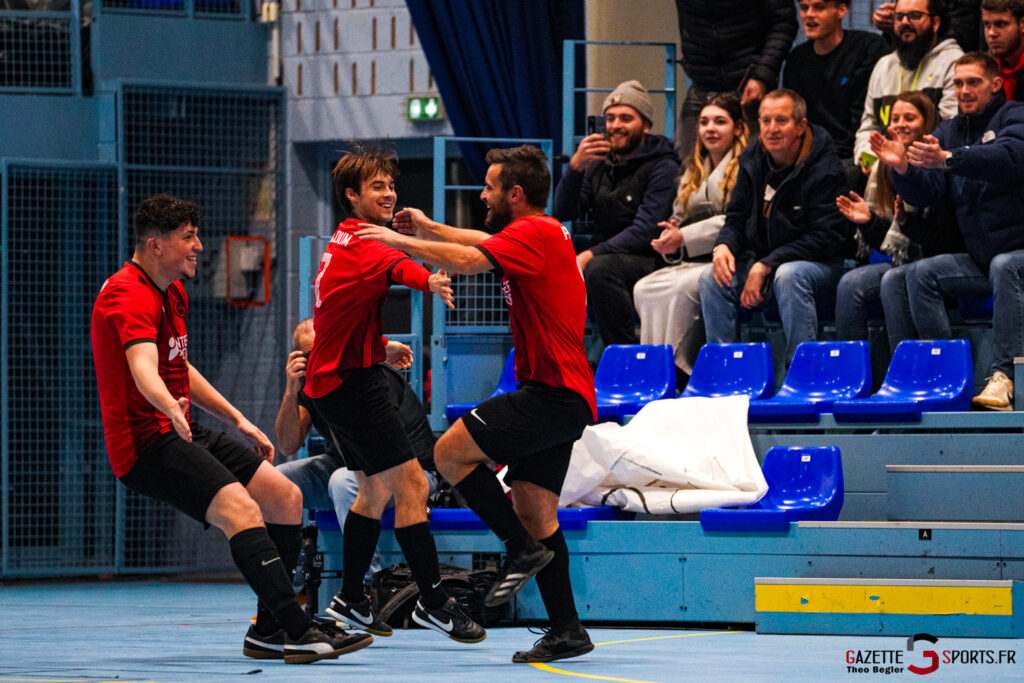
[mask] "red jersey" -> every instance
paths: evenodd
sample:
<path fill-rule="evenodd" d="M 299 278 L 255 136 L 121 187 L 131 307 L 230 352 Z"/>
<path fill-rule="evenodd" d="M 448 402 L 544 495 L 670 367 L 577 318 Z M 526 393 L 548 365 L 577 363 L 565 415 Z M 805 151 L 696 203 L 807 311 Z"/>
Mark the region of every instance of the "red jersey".
<path fill-rule="evenodd" d="M 403 252 L 371 240 L 362 240 L 355 235 L 361 221 L 357 219 L 348 219 L 339 225 L 322 257 L 314 284 L 314 344 L 308 360 L 304 392 L 311 398 L 323 397 L 341 385 L 343 371 L 371 366 L 386 359 L 385 343 L 382 333 L 382 308 L 390 286 L 395 283 L 427 292 L 430 272 Z"/>
<path fill-rule="evenodd" d="M 137 264 L 128 262 L 104 283 L 94 304 L 91 321 L 91 342 L 101 405 L 101 411 L 108 457 L 115 476 L 120 477 L 131 470 L 138 458 L 138 450 L 156 436 L 173 431 L 173 425 L 168 417 L 154 407 L 138 390 L 129 368 L 125 350 L 136 343 L 151 342 L 157 345 L 159 360 L 158 372 L 173 397 L 189 397 L 186 318 L 188 307 L 187 297 L 181 282 L 175 281 L 163 292 Z"/>
<path fill-rule="evenodd" d="M 586 307 L 586 288 L 578 268 L 570 234 L 557 220 L 548 216 L 525 216 L 515 220 L 500 232 L 476 245 L 496 267 L 496 271 L 502 276 L 502 289 L 510 314 L 510 324 L 514 340 L 516 377 L 519 382 L 533 381 L 550 386 L 570 389 L 581 395 L 588 402 L 596 420 L 596 403 L 593 376 L 583 348 Z"/>

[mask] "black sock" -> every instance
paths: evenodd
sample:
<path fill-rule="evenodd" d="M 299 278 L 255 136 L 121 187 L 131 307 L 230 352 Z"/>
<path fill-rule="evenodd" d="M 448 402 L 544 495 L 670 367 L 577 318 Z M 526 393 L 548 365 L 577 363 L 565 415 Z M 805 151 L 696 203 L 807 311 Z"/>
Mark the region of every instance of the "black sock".
<path fill-rule="evenodd" d="M 292 638 L 297 638 L 309 627 L 310 619 L 296 602 L 294 591 L 279 552 L 264 527 L 254 527 L 237 533 L 229 539 L 230 550 L 235 563 L 259 599 Z"/>
<path fill-rule="evenodd" d="M 373 558 L 378 541 L 381 526 L 379 519 L 368 518 L 350 510 L 346 518 L 343 530 L 343 576 L 342 595 L 347 602 L 359 603 L 365 599 L 363 580 Z"/>
<path fill-rule="evenodd" d="M 508 551 L 514 553 L 522 551 L 529 543 L 530 537 L 500 485 L 494 473 L 484 464 L 479 464 L 474 470 L 454 486 L 463 497 L 469 506 L 480 518 L 506 545 Z"/>
<path fill-rule="evenodd" d="M 423 522 L 395 529 L 395 537 L 401 548 L 419 589 L 422 604 L 429 609 L 437 609 L 447 601 L 448 595 L 440 585 L 440 573 L 435 542 L 427 522 Z"/>
<path fill-rule="evenodd" d="M 277 549 L 284 567 L 289 577 L 293 577 L 294 575 L 302 542 L 301 529 L 301 524 L 288 525 L 267 523 L 266 527 L 267 533 Z M 257 609 L 256 632 L 262 634 L 269 634 L 281 628 L 268 606 L 259 599 Z"/>
<path fill-rule="evenodd" d="M 578 621 L 578 614 L 575 607 L 569 571 L 569 552 L 561 529 L 559 528 L 554 534 L 540 541 L 544 546 L 555 552 L 555 556 L 547 566 L 535 576 L 548 615 L 552 629 L 559 630 L 570 626 Z"/>

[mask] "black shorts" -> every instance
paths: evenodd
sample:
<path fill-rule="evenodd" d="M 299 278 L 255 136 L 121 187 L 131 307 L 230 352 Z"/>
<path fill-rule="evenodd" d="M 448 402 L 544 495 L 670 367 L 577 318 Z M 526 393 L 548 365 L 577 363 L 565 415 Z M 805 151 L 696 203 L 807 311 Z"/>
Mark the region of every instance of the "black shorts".
<path fill-rule="evenodd" d="M 215 495 L 225 486 L 237 482 L 246 487 L 263 460 L 251 449 L 230 439 L 222 433 L 212 431 L 200 425 L 192 424 L 192 442 L 186 442 L 173 431 L 157 438 L 140 450 L 138 462 L 119 480 L 129 488 L 148 497 L 163 501 L 205 525 L 206 512 Z"/>
<path fill-rule="evenodd" d="M 378 365 L 347 371 L 341 385 L 325 396 L 313 399 L 314 406 L 338 440 L 348 468 L 372 476 L 415 458 L 415 452 L 398 413 L 399 396 L 395 394 L 395 388 L 387 379 L 388 370 Z"/>
<path fill-rule="evenodd" d="M 591 409 L 586 400 L 576 392 L 563 388 L 556 388 L 533 382 L 523 382 L 517 391 L 505 394 L 486 400 L 460 418 L 476 444 L 491 460 L 507 466 L 506 482 L 517 480 L 528 481 L 559 495 L 568 468 L 573 444 L 593 420 Z"/>

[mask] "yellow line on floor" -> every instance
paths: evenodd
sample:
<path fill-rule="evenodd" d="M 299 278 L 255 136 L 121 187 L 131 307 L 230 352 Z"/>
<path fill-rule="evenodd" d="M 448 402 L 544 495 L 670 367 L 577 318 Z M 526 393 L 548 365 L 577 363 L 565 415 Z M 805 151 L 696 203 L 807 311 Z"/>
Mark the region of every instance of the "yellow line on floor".
<path fill-rule="evenodd" d="M 556 668 L 544 663 L 531 663 L 531 666 L 543 671 L 578 677 L 624 683 L 655 683 L 655 682 L 598 675 L 573 672 Z M 722 631 L 720 632 L 708 632 L 660 636 L 596 643 L 595 646 L 601 646 L 628 643 L 668 639 L 739 633 L 743 631 Z"/>
<path fill-rule="evenodd" d="M 687 634 L 679 634 L 675 635 L 650 637 L 598 643 L 594 645 L 607 645 L 625 643 L 648 641 L 666 639 L 693 637 L 711 635 L 716 635 L 736 633 L 741 633 L 744 631 L 723 631 L 719 632 L 707 632 Z"/>

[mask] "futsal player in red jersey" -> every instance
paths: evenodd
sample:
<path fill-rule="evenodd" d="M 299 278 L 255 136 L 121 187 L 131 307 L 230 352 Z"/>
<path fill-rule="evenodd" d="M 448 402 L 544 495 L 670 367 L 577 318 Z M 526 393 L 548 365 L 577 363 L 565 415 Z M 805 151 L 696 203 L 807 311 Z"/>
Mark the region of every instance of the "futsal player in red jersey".
<path fill-rule="evenodd" d="M 435 464 L 479 516 L 506 543 L 507 557 L 500 577 L 486 599 L 489 606 L 510 600 L 534 574 L 550 619 L 550 630 L 531 650 L 514 653 L 513 662 L 543 662 L 586 654 L 594 648 L 576 613 L 569 573 L 569 553 L 557 519 L 557 504 L 575 440 L 596 417 L 593 377 L 583 349 L 586 291 L 567 228 L 543 213 L 551 185 L 545 154 L 529 145 L 510 149 L 493 149 L 487 154 L 488 170 L 481 198 L 487 207 L 486 224 L 498 234 L 456 228 L 433 222 L 417 209 L 405 209 L 395 216 L 394 225 L 398 232 L 369 224 L 356 234 L 365 239 L 374 239 L 456 273 L 472 274 L 492 270 L 503 276 L 501 286 L 510 315 L 519 390 L 484 401 L 451 426 L 435 446 Z M 505 481 L 512 489 L 511 505 L 487 464 L 493 461 L 508 466 Z"/>
<path fill-rule="evenodd" d="M 433 274 L 401 251 L 355 235 L 362 223 L 384 224 L 392 219 L 396 198 L 394 180 L 398 172 L 395 155 L 363 151 L 343 155 L 331 174 L 335 195 L 351 217 L 340 224 L 324 252 L 314 284 L 314 343 L 307 365 L 304 392 L 329 427 L 350 470 L 355 471 L 360 487 L 343 529 L 343 589 L 331 601 L 328 613 L 348 623 L 383 635 L 390 630 L 376 619 L 364 594 L 363 581 L 378 541 L 381 514 L 393 494 L 395 501 L 395 534 L 421 594 L 411 617 L 415 622 L 460 642 L 475 643 L 487 637 L 485 632 L 441 586 L 436 546 L 426 517 L 428 484 L 398 413 L 398 396 L 388 390 L 387 371 L 379 364 L 387 358 L 382 333 L 382 308 L 391 283 L 436 293 L 447 305 L 452 306 L 451 279 L 442 271 Z"/>
<path fill-rule="evenodd" d="M 200 522 L 220 528 L 228 538 L 234 561 L 258 597 L 257 618 L 244 639 L 243 654 L 260 659 L 283 658 L 286 663 L 307 663 L 363 648 L 373 641 L 366 633 L 349 634 L 331 625 L 314 623 L 296 601 L 291 582 L 301 543 L 301 495 L 296 487 L 271 465 L 274 449 L 268 438 L 236 409 L 189 363 L 186 325 L 188 300 L 180 279 L 194 277 L 202 245 L 197 233 L 201 212 L 195 204 L 160 193 L 142 202 L 134 217 L 135 245 L 132 259 L 104 283 L 95 301 L 91 322 L 91 337 L 108 457 L 116 477 L 131 490 L 168 503 Z M 244 446 L 192 422 L 190 406 L 194 403 L 234 426 L 253 447 Z"/>

